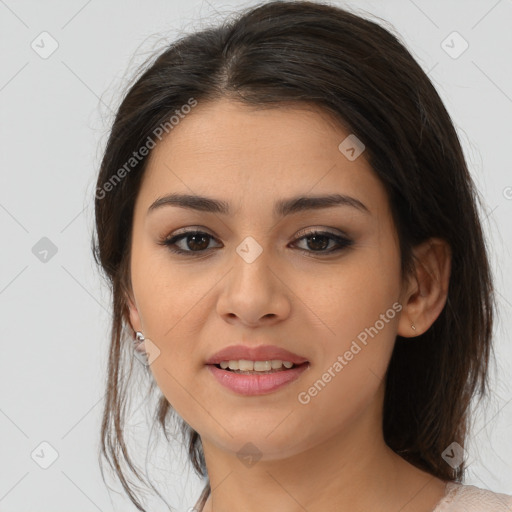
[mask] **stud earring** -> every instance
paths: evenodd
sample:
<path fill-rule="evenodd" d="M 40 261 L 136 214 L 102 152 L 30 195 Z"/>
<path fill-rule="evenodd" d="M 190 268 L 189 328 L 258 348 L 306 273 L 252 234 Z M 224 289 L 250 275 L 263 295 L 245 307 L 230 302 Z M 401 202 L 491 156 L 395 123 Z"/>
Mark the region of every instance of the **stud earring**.
<path fill-rule="evenodd" d="M 145 341 L 145 338 L 142 332 L 138 331 L 136 333 L 135 339 L 133 340 L 134 346 L 135 349 L 137 350 L 140 344 Z"/>
<path fill-rule="evenodd" d="M 148 363 L 148 355 L 146 351 L 145 338 L 142 332 L 137 331 L 135 337 L 133 341 L 134 355 L 137 359 L 145 365 L 149 364 Z"/>

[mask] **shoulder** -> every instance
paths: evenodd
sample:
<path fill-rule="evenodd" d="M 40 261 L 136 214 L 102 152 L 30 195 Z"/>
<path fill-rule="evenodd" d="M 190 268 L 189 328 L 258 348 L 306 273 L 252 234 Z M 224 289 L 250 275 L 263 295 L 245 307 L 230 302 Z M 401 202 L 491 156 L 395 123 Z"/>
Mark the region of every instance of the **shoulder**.
<path fill-rule="evenodd" d="M 445 496 L 438 504 L 433 512 L 457 512 L 461 511 L 468 512 L 512 512 L 512 495 L 497 493 L 471 485 L 467 485 L 455 482 L 448 482 Z"/>

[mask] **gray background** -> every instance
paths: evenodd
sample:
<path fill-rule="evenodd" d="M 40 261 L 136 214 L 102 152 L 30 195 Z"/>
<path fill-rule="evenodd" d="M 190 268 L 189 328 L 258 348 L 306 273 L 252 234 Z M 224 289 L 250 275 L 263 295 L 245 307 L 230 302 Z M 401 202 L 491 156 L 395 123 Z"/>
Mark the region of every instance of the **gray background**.
<path fill-rule="evenodd" d="M 0 154 L 0 225 L 2 240 L 0 259 L 0 303 L 3 349 L 0 364 L 0 511 L 135 510 L 112 478 L 112 493 L 102 483 L 97 456 L 109 327 L 109 293 L 98 274 L 90 252 L 95 177 L 112 117 L 127 79 L 148 54 L 185 31 L 197 29 L 240 6 L 248 6 L 255 2 L 131 1 L 74 0 L 69 2 L 0 0 L 1 63 L 0 74 L 1 149 Z M 484 224 L 490 245 L 500 308 L 496 329 L 497 372 L 493 372 L 493 398 L 487 408 L 478 408 L 471 444 L 466 455 L 470 465 L 467 483 L 512 494 L 512 398 L 511 289 L 512 177 L 510 160 L 512 100 L 512 78 L 510 54 L 512 50 L 512 0 L 450 1 L 403 0 L 339 2 L 366 16 L 376 15 L 391 23 L 435 84 L 458 129 L 472 173 L 485 201 Z M 184 469 L 186 460 L 178 444 L 165 453 L 159 444 L 158 456 L 148 468 L 154 482 L 177 510 L 188 510 L 195 502 L 201 487 L 198 477 Z M 142 462 L 145 455 L 145 418 L 135 410 L 133 426 L 134 439 L 139 439 Z M 151 510 L 165 510 L 160 501 L 154 501 Z M 52 462 L 53 449 L 59 456 L 46 470 L 40 466 Z M 52 44 L 59 44 L 55 52 L 47 56 Z"/>

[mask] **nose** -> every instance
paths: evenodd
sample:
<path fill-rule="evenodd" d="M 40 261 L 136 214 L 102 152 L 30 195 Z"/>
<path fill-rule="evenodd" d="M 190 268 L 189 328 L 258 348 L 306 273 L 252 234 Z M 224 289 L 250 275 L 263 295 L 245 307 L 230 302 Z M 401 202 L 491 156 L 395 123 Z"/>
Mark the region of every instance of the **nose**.
<path fill-rule="evenodd" d="M 286 276 L 268 256 L 269 251 L 263 251 L 254 259 L 245 257 L 243 252 L 237 253 L 233 259 L 233 266 L 223 281 L 224 285 L 217 302 L 217 313 L 227 322 L 233 324 L 239 323 L 251 327 L 263 325 L 269 326 L 282 321 L 289 316 L 291 309 L 290 295 L 291 291 L 290 285 L 286 283 Z"/>

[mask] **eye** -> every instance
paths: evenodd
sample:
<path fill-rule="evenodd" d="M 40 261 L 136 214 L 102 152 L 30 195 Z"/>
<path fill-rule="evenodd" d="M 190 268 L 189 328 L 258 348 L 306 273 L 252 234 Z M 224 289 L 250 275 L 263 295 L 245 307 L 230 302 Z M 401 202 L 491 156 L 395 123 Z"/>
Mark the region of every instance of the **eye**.
<path fill-rule="evenodd" d="M 303 252 L 310 253 L 319 253 L 320 255 L 324 255 L 333 253 L 349 247 L 353 244 L 353 240 L 335 233 L 324 231 L 311 231 L 296 240 L 299 242 L 306 241 L 306 246 L 312 250 L 303 249 Z M 331 246 L 329 250 L 326 250 L 331 242 L 334 242 L 334 247 Z"/>
<path fill-rule="evenodd" d="M 178 254 L 197 253 L 205 252 L 209 244 L 209 239 L 213 239 L 214 237 L 206 232 L 195 230 L 189 230 L 162 241 L 161 244 L 167 246 L 170 251 Z M 182 247 L 178 246 L 178 242 L 182 243 Z"/>
<path fill-rule="evenodd" d="M 300 249 L 303 253 L 326 255 L 345 249 L 353 244 L 353 240 L 335 233 L 324 231 L 311 231 L 294 241 L 294 246 L 299 242 L 306 241 L 306 245 L 310 249 Z M 171 252 L 179 254 L 200 255 L 209 251 L 209 241 L 216 238 L 205 232 L 197 230 L 184 231 L 179 234 L 163 240 L 159 243 L 166 246 Z M 334 247 L 329 245 L 334 241 Z"/>

